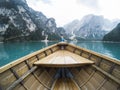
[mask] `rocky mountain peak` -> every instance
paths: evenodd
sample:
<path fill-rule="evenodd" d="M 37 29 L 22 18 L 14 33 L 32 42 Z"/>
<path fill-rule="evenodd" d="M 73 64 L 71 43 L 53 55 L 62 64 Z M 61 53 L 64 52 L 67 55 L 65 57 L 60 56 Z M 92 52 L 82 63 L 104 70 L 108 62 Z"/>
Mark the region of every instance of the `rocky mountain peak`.
<path fill-rule="evenodd" d="M 53 18 L 49 18 L 46 23 L 46 26 L 49 27 L 56 27 L 55 19 Z"/>
<path fill-rule="evenodd" d="M 52 40 L 52 39 L 56 40 L 54 39 L 58 40 L 60 37 L 58 33 L 56 33 L 58 29 L 57 29 L 56 25 L 55 20 L 54 18 L 49 18 L 49 19 L 41 12 L 36 11 L 29 7 L 28 6 L 26 2 L 26 0 L 0 0 L 0 39 L 1 37 L 0 41 L 15 41 L 33 40 L 42 40 L 44 39 L 46 34 L 48 35 L 48 39 Z M 50 34 L 54 33 L 54 35 L 53 36 Z M 58 38 L 53 38 L 55 36 Z M 44 35 L 43 33 L 44 31 Z M 49 37 L 50 35 L 50 39 Z"/>
<path fill-rule="evenodd" d="M 107 33 L 108 33 L 108 31 L 112 29 L 117 23 L 111 22 L 110 20 L 106 19 L 102 16 L 92 15 L 94 14 L 90 14 L 85 16 L 79 21 L 80 20 L 75 20 L 72 22 L 64 26 L 65 29 L 67 33 L 69 33 L 71 37 L 73 36 L 77 38 L 81 38 L 85 40 L 102 40 L 103 36 Z"/>

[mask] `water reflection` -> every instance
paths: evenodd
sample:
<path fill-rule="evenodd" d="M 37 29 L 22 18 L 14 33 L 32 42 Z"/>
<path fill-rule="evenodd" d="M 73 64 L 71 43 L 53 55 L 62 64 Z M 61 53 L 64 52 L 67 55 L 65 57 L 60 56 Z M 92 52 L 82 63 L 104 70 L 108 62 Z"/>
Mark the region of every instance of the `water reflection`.
<path fill-rule="evenodd" d="M 48 46 L 48 42 L 46 42 L 48 41 L 44 42 L 46 47 Z"/>
<path fill-rule="evenodd" d="M 81 47 L 86 48 L 90 50 L 92 50 L 99 53 L 106 55 L 113 58 L 120 59 L 120 43 L 112 43 L 98 42 L 91 42 L 83 41 L 85 42 L 80 42 L 74 43 L 77 45 Z"/>
<path fill-rule="evenodd" d="M 0 43 L 0 66 L 4 65 L 8 63 L 21 57 L 33 52 L 46 47 L 53 44 L 58 43 L 56 42 L 24 42 L 22 43 Z M 71 42 L 69 43 L 74 44 L 82 47 L 85 48 L 92 50 L 96 52 L 103 53 L 101 54 L 107 55 L 114 58 L 120 59 L 120 43 L 111 43 L 95 42 Z"/>
<path fill-rule="evenodd" d="M 3 65 L 6 61 L 4 60 L 9 59 L 9 55 L 5 52 L 4 48 L 4 44 L 2 43 L 0 43 L 0 64 L 3 63 Z"/>
<path fill-rule="evenodd" d="M 116 58 L 120 60 L 120 43 L 103 43 L 104 49 L 108 50 L 110 52 L 107 54 L 112 54 L 112 57 L 115 58 Z"/>
<path fill-rule="evenodd" d="M 48 46 L 49 45 L 56 43 L 57 42 L 51 42 L 47 43 L 41 42 L 24 42 L 20 43 L 18 42 L 16 43 L 6 43 L 0 44 L 0 66 L 1 66 L 8 63 L 21 57 L 31 53 L 35 51 L 39 50 Z"/>

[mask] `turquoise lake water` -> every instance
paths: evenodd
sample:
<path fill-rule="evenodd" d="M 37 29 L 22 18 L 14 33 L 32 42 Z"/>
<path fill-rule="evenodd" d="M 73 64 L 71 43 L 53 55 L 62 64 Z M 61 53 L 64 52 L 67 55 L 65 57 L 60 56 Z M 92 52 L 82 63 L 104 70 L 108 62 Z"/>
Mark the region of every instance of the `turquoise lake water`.
<path fill-rule="evenodd" d="M 0 66 L 2 66 L 15 60 L 21 57 L 31 53 L 38 50 L 46 47 L 53 44 L 58 43 L 56 42 L 47 42 L 49 43 L 41 42 L 24 42 L 20 43 L 18 42 L 16 43 L 0 43 Z M 120 60 L 120 43 L 113 43 L 97 42 L 70 42 L 68 43 L 74 44 L 78 46 L 92 50 L 96 52 L 101 53 L 110 57 L 115 58 Z"/>

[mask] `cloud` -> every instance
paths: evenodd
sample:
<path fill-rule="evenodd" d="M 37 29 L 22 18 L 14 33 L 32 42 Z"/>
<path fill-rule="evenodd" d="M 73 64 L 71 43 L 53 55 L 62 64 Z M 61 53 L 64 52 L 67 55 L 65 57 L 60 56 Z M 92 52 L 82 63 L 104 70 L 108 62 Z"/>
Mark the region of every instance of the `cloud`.
<path fill-rule="evenodd" d="M 51 17 L 55 18 L 56 22 L 58 26 L 62 26 L 70 22 L 75 19 L 80 19 L 78 20 L 82 19 L 82 17 L 88 14 L 102 15 L 106 18 L 112 19 L 116 18 L 120 18 L 120 14 L 119 10 L 120 6 L 119 3 L 120 5 L 120 0 L 26 0 L 29 6 L 35 10 L 42 12 L 43 14 L 49 18 Z"/>
<path fill-rule="evenodd" d="M 119 10 L 120 6 L 120 0 L 99 0 L 99 2 L 101 9 L 101 14 L 104 15 L 105 18 L 111 19 L 111 20 L 116 18 L 120 18 L 120 14 Z"/>
<path fill-rule="evenodd" d="M 98 0 L 77 0 L 78 5 L 80 3 L 86 6 L 87 7 L 91 8 L 96 10 L 100 8 L 99 7 Z"/>
<path fill-rule="evenodd" d="M 40 0 L 44 3 L 47 4 L 51 4 L 52 3 L 51 0 Z"/>

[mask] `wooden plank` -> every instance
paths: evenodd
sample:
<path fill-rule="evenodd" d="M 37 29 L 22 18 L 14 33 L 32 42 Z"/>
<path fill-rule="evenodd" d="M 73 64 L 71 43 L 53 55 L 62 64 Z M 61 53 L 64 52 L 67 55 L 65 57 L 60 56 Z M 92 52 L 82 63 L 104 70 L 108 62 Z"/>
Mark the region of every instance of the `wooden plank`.
<path fill-rule="evenodd" d="M 52 80 L 51 84 L 53 82 L 55 78 L 54 78 L 57 72 L 57 70 L 53 69 L 52 68 L 49 72 L 50 77 L 51 75 Z"/>
<path fill-rule="evenodd" d="M 49 87 L 40 80 L 37 75 L 33 73 L 34 77 L 38 80 L 39 83 L 43 85 L 43 86 L 49 90 L 50 90 L 50 87 Z"/>
<path fill-rule="evenodd" d="M 20 84 L 18 84 L 15 88 L 11 89 L 14 90 L 27 90 Z"/>
<path fill-rule="evenodd" d="M 33 67 L 34 62 L 39 60 L 36 58 L 38 57 L 34 56 L 28 59 L 28 64 L 29 62 L 30 67 Z"/>
<path fill-rule="evenodd" d="M 94 65 L 93 66 L 94 68 L 101 72 L 108 77 L 120 85 L 120 80 L 115 77 L 114 77 L 110 74 L 106 72 L 100 68 Z"/>
<path fill-rule="evenodd" d="M 30 74 L 34 71 L 35 71 L 37 67 L 36 66 L 32 68 L 30 68 L 32 69 L 28 71 L 22 76 L 17 80 L 9 87 L 8 86 L 7 90 L 11 90 L 17 85 L 21 82 Z"/>
<path fill-rule="evenodd" d="M 103 89 L 108 90 L 120 90 L 119 85 L 120 87 L 120 85 L 109 79 L 107 79 L 102 86 L 98 89 L 96 90 L 105 90 Z M 107 77 L 106 76 L 106 78 L 107 78 Z"/>
<path fill-rule="evenodd" d="M 64 50 L 60 50 L 42 59 L 41 60 L 34 63 L 36 65 L 44 66 L 53 67 L 57 67 L 55 66 L 60 67 L 67 67 L 65 66 L 69 67 L 74 66 L 79 66 L 89 64 L 93 64 L 94 62 L 80 56 L 71 52 Z"/>
<path fill-rule="evenodd" d="M 112 73 L 112 75 L 119 79 L 120 81 L 120 65 L 116 65 L 113 70 Z"/>
<path fill-rule="evenodd" d="M 28 75 L 23 81 L 25 86 L 29 88 L 30 89 L 32 85 L 36 80 L 36 78 L 34 77 L 32 73 Z M 33 81 L 34 81 L 34 82 L 33 83 Z"/>
<path fill-rule="evenodd" d="M 43 52 L 41 53 L 40 53 L 37 55 L 39 59 L 40 61 L 40 59 L 45 57 L 45 53 Z"/>
<path fill-rule="evenodd" d="M 56 78 L 52 85 L 51 90 L 54 90 L 55 85 L 56 85 L 57 80 Z"/>
<path fill-rule="evenodd" d="M 59 54 L 58 50 L 57 52 L 54 53 L 56 54 L 52 54 L 47 57 L 44 58 L 37 62 L 43 63 L 46 62 L 47 63 L 51 63 L 53 59 L 54 61 L 54 57 L 55 59 L 58 54 Z M 35 61 L 34 65 L 36 63 Z M 52 60 L 51 61 L 51 59 L 52 59 Z"/>
<path fill-rule="evenodd" d="M 38 77 L 35 73 L 36 72 L 32 72 L 32 74 L 38 82 L 48 89 L 50 90 L 50 87 L 47 86 L 40 81 Z M 31 69 L 29 64 L 26 60 L 26 63 L 29 68 L 30 69 Z M 28 80 L 30 80 L 31 79 L 27 80 L 27 81 L 32 82 Z M 40 70 L 39 74 L 41 72 Z M 33 80 L 33 79 L 32 78 L 32 80 Z M 30 86 L 30 85 L 29 84 L 29 86 Z M 33 86 L 33 88 L 34 88 L 34 87 Z M 32 90 L 32 89 L 31 88 L 31 90 Z"/>
<path fill-rule="evenodd" d="M 3 90 L 7 90 L 5 89 L 8 88 L 12 83 L 16 81 L 16 77 L 14 75 L 10 70 L 6 70 L 6 71 L 0 74 L 0 86 Z"/>
<path fill-rule="evenodd" d="M 101 62 L 99 67 L 104 70 L 104 71 L 109 72 L 111 67 L 112 67 L 113 63 L 109 61 L 103 60 L 101 61 L 103 62 Z"/>
<path fill-rule="evenodd" d="M 28 90 L 37 90 L 37 89 L 39 86 L 40 85 L 38 81 L 36 80 L 30 85 L 30 89 Z"/>
<path fill-rule="evenodd" d="M 80 90 L 76 84 L 69 78 L 60 78 L 62 79 L 58 79 L 55 84 L 54 88 L 51 90 Z"/>
<path fill-rule="evenodd" d="M 89 79 L 85 79 L 87 80 L 81 84 L 80 87 L 84 86 L 88 81 L 92 78 L 96 71 L 91 72 L 93 73 L 87 78 Z"/>
<path fill-rule="evenodd" d="M 46 54 L 49 55 L 51 54 L 51 50 L 47 49 L 49 50 L 46 50 Z"/>
<path fill-rule="evenodd" d="M 79 72 L 77 78 L 78 76 L 79 83 L 81 87 L 82 84 L 86 84 L 86 81 L 90 80 L 92 75 L 91 73 L 91 77 L 84 69 L 81 69 Z M 87 77 L 89 78 L 86 78 Z"/>
<path fill-rule="evenodd" d="M 81 56 L 87 58 L 89 57 L 89 53 L 87 52 L 85 52 L 83 51 Z"/>
<path fill-rule="evenodd" d="M 64 62 L 63 58 L 64 60 L 63 53 L 60 52 L 62 51 L 58 51 L 54 53 L 53 56 L 51 55 L 52 56 L 51 60 L 49 59 L 48 63 L 52 63 L 51 64 L 55 63 L 59 63 L 60 62 L 59 59 L 61 59 L 61 63 Z M 62 60 L 63 60 L 63 61 L 62 62 Z"/>
<path fill-rule="evenodd" d="M 11 68 L 18 74 L 19 78 L 20 77 L 24 74 L 29 70 L 27 64 L 26 66 L 25 62 L 23 62 Z"/>
<path fill-rule="evenodd" d="M 76 61 L 78 62 L 76 63 L 91 63 L 92 64 L 94 62 L 87 59 L 73 53 L 66 51 L 64 51 L 65 56 L 70 56 Z"/>
<path fill-rule="evenodd" d="M 95 90 L 100 90 L 103 86 L 107 80 L 108 79 L 104 79 L 97 89 Z"/>
<path fill-rule="evenodd" d="M 80 55 L 80 53 L 81 53 L 79 49 L 76 49 L 75 52 L 76 54 Z"/>
<path fill-rule="evenodd" d="M 105 76 L 99 72 L 96 72 L 89 82 L 96 88 L 98 88 L 104 80 L 105 78 Z"/>
<path fill-rule="evenodd" d="M 65 62 L 64 55 L 62 51 L 58 51 L 58 55 L 57 53 L 54 59 L 53 58 L 51 63 L 54 64 L 64 64 Z"/>
<path fill-rule="evenodd" d="M 60 49 L 58 48 L 60 47 L 56 46 L 52 48 L 51 48 L 53 52 L 54 52 Z"/>
<path fill-rule="evenodd" d="M 64 48 L 72 52 L 74 51 L 74 48 L 70 46 L 66 46 L 66 48 Z"/>
<path fill-rule="evenodd" d="M 81 90 L 81 89 L 74 79 L 71 78 L 71 79 L 74 83 L 76 87 L 77 86 L 78 89 Z M 74 89 L 69 89 L 72 90 Z"/>

